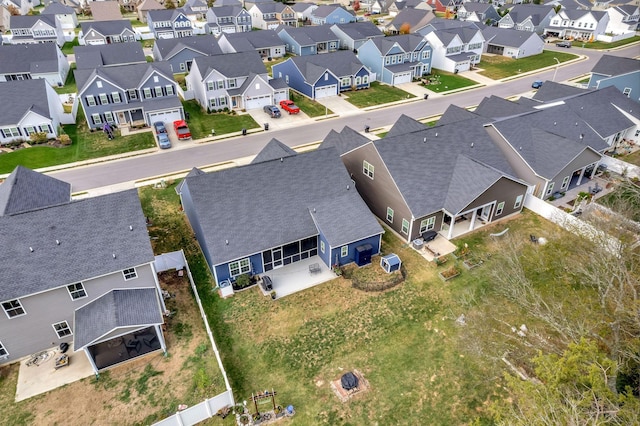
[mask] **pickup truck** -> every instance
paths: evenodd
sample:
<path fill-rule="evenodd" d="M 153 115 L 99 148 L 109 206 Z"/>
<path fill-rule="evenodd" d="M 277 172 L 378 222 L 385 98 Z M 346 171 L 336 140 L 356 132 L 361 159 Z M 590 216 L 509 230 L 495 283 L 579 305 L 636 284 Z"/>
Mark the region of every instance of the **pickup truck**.
<path fill-rule="evenodd" d="M 178 120 L 173 122 L 174 129 L 179 140 L 190 139 L 191 137 L 191 133 L 186 122 L 183 120 Z"/>
<path fill-rule="evenodd" d="M 293 101 L 289 100 L 283 100 L 281 101 L 280 102 L 280 107 L 284 110 L 288 112 L 290 114 L 296 114 L 300 112 L 299 108 Z"/>

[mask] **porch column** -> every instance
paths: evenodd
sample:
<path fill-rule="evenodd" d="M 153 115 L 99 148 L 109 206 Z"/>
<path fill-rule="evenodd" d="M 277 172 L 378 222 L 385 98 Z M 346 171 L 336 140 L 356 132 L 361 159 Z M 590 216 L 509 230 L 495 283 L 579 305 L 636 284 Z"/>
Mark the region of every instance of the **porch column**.
<path fill-rule="evenodd" d="M 449 227 L 447 239 L 451 239 L 453 235 L 453 230 L 455 223 L 455 219 L 453 215 L 449 215 L 450 219 L 450 225 Z"/>
<path fill-rule="evenodd" d="M 96 375 L 97 378 L 99 375 L 99 373 L 96 365 L 95 364 L 93 359 L 89 351 L 88 352 L 88 347 L 84 347 L 83 350 L 85 354 L 91 365 L 95 375 Z"/>
<path fill-rule="evenodd" d="M 474 229 L 475 223 L 477 216 L 477 209 L 478 208 L 474 209 L 472 214 L 472 218 L 470 222 L 470 226 L 469 229 L 470 231 Z"/>
<path fill-rule="evenodd" d="M 166 357 L 167 353 L 166 344 L 164 338 L 161 328 L 159 325 L 155 325 L 154 327 L 160 343 L 162 348 L 165 355 Z"/>
<path fill-rule="evenodd" d="M 580 185 L 582 180 L 584 176 L 585 170 L 586 172 L 586 167 L 582 168 L 579 178 L 577 182 L 577 186 L 579 186 Z M 595 166 L 594 169 L 595 171 Z"/>
<path fill-rule="evenodd" d="M 597 170 L 599 163 L 599 161 L 595 163 L 591 174 L 590 178 L 593 179 Z"/>

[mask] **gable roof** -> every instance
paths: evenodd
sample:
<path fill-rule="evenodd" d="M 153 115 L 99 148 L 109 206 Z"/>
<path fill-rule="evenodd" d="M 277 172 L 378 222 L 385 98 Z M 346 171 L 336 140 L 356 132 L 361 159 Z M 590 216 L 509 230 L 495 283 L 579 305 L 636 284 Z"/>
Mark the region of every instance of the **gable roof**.
<path fill-rule="evenodd" d="M 278 36 L 275 30 L 261 30 L 259 31 L 255 31 L 239 33 L 226 33 L 221 35 L 220 37 L 224 37 L 233 47 L 237 51 L 246 51 L 278 46 L 283 46 L 285 43 Z"/>
<path fill-rule="evenodd" d="M 83 35 L 86 39 L 89 31 L 93 30 L 104 36 L 117 34 L 118 35 L 122 33 L 126 29 L 127 29 L 133 32 L 133 29 L 130 20 L 107 20 L 99 21 L 81 22 L 80 24 Z M 92 4 L 104 3 L 102 2 L 92 2 Z"/>
<path fill-rule="evenodd" d="M 274 138 L 269 141 L 252 161 L 251 164 L 279 159 L 288 157 L 297 154 L 296 151 Z"/>
<path fill-rule="evenodd" d="M 509 9 L 508 15 L 510 16 L 514 23 L 520 23 L 530 17 L 533 25 L 539 25 L 546 16 L 551 12 L 553 12 L 552 6 L 546 5 L 522 4 L 518 4 Z"/>
<path fill-rule="evenodd" d="M 32 79 L 30 80 L 21 80 L 5 82 L 0 82 L 0 125 L 16 125 L 24 116 L 27 112 L 32 111 L 46 118 L 51 118 L 49 107 L 47 88 L 48 84 L 45 79 Z"/>
<path fill-rule="evenodd" d="M 178 184 L 177 186 L 176 184 L 175 190 L 178 195 L 180 194 L 182 190 L 182 186 L 184 185 L 186 177 L 197 176 L 201 175 L 206 174 L 204 171 L 196 167 L 193 167 Z"/>
<path fill-rule="evenodd" d="M 388 27 L 394 27 L 399 31 L 404 24 L 409 24 L 411 32 L 415 32 L 423 28 L 435 18 L 435 14 L 431 10 L 415 9 L 403 9 L 396 15 Z"/>
<path fill-rule="evenodd" d="M 78 69 L 74 71 L 79 95 L 83 91 L 86 84 L 91 81 L 94 76 L 99 76 L 108 81 L 113 83 L 125 90 L 137 87 L 154 72 L 157 72 L 173 82 L 173 74 L 169 63 L 161 61 L 155 62 L 139 64 L 122 65 L 115 67 L 101 67 L 94 69 Z"/>
<path fill-rule="evenodd" d="M 370 21 L 365 21 L 363 22 L 355 22 L 339 24 L 334 24 L 333 27 L 339 29 L 353 40 L 361 40 L 365 39 L 370 38 L 384 37 L 384 34 L 379 30 L 377 26 Z"/>
<path fill-rule="evenodd" d="M 246 10 L 241 7 L 243 6 L 233 5 L 226 5 L 224 6 L 218 6 L 214 8 L 210 8 L 207 14 L 213 14 L 216 18 L 227 17 L 236 17 Z M 231 22 L 227 22 L 222 25 L 234 24 Z M 246 32 L 242 34 L 249 34 L 252 32 Z"/>
<path fill-rule="evenodd" d="M 215 0 L 212 7 L 231 6 L 238 6 L 242 7 L 242 2 L 239 0 Z"/>
<path fill-rule="evenodd" d="M 608 76 L 616 76 L 632 72 L 636 72 L 640 71 L 640 60 L 631 58 L 620 57 L 604 54 L 593 67 L 591 71 L 593 73 Z"/>
<path fill-rule="evenodd" d="M 544 43 L 541 37 L 537 34 L 535 32 L 489 26 L 487 26 L 482 31 L 483 36 L 487 42 L 493 45 L 518 48 L 530 39 L 534 37 L 539 39 L 540 43 Z"/>
<path fill-rule="evenodd" d="M 143 0 L 142 2 L 138 4 L 137 9 L 138 10 L 143 12 L 153 10 L 159 10 L 164 9 L 164 6 L 161 4 L 156 0 Z"/>
<path fill-rule="evenodd" d="M 66 285 L 148 263 L 154 260 L 145 220 L 136 189 L 89 198 L 9 216 L 0 216 L 0 233 L 3 237 L 3 243 L 13 249 L 0 258 L 0 270 L 13 279 L 4 281 L 0 289 L 0 300 L 4 301 Z"/>
<path fill-rule="evenodd" d="M 331 25 L 325 25 L 311 26 L 293 27 L 281 25 L 275 30 L 278 34 L 282 31 L 284 31 L 297 43 L 302 46 L 314 45 L 318 42 L 333 40 L 338 40 L 338 38 L 331 30 Z"/>
<path fill-rule="evenodd" d="M 318 80 L 324 72 L 328 70 L 338 77 L 353 75 L 359 71 L 364 66 L 353 52 L 349 50 L 342 50 L 338 51 L 319 55 L 296 56 L 289 59 L 294 62 L 296 66 L 304 76 L 307 82 L 314 82 Z"/>
<path fill-rule="evenodd" d="M 50 26 L 54 28 L 57 28 L 55 15 L 11 15 L 9 21 L 9 28 L 13 29 L 22 28 L 32 28 L 39 20 Z"/>
<path fill-rule="evenodd" d="M 46 15 L 51 14 L 55 15 L 60 14 L 65 14 L 74 15 L 76 14 L 75 10 L 71 7 L 60 3 L 56 1 L 52 1 L 49 5 L 44 8 L 40 13 Z"/>
<path fill-rule="evenodd" d="M 424 130 L 427 126 L 412 118 L 402 113 L 401 115 L 392 126 L 385 137 L 391 137 L 398 136 L 403 134 L 410 133 L 417 131 Z"/>
<path fill-rule="evenodd" d="M 173 21 L 181 15 L 186 16 L 183 10 L 179 9 L 163 9 L 161 10 L 152 10 L 148 11 L 148 16 L 151 17 L 152 21 L 156 22 L 167 21 Z"/>
<path fill-rule="evenodd" d="M 146 58 L 141 45 L 139 42 L 127 42 L 123 43 L 118 43 L 99 45 L 74 46 L 73 50 L 76 64 L 76 69 L 91 69 L 103 66 L 110 66 L 137 63 L 146 63 Z"/>
<path fill-rule="evenodd" d="M 200 71 L 200 75 L 204 78 L 214 70 L 215 70 L 227 77 L 232 77 L 247 76 L 252 73 L 262 75 L 267 73 L 266 68 L 258 52 L 254 50 L 255 51 L 251 51 L 225 54 L 199 57 L 194 58 L 194 62 Z"/>
<path fill-rule="evenodd" d="M 340 155 L 344 154 L 363 145 L 372 142 L 368 138 L 347 126 L 339 132 L 332 129 L 320 145 L 318 149 L 322 149 L 332 147 L 336 149 Z"/>
<path fill-rule="evenodd" d="M 460 212 L 468 205 L 485 191 L 505 174 L 493 168 L 475 160 L 465 155 L 458 155 L 454 164 L 445 200 L 442 207 L 449 212 L 456 213 Z"/>
<path fill-rule="evenodd" d="M 372 43 L 374 43 L 382 55 L 386 55 L 397 44 L 405 52 L 412 52 L 423 48 L 425 44 L 428 44 L 427 40 L 422 36 L 415 34 L 403 34 L 401 35 L 395 35 L 379 38 L 372 39 Z"/>
<path fill-rule="evenodd" d="M 38 209 L 57 205 L 70 202 L 71 197 L 71 185 L 67 183 L 43 174 L 33 171 L 22 166 L 17 166 L 14 170 L 0 186 L 0 216 L 8 216 Z"/>
<path fill-rule="evenodd" d="M 532 99 L 543 102 L 547 102 L 556 101 L 568 97 L 583 93 L 587 90 L 579 87 L 567 85 L 547 80 L 544 82 L 543 86 L 538 89 L 532 98 Z"/>
<path fill-rule="evenodd" d="M 451 104 L 445 111 L 440 118 L 437 123 L 443 125 L 457 122 L 470 119 L 474 119 L 478 117 L 478 114 L 467 110 L 467 109 Z"/>
<path fill-rule="evenodd" d="M 60 51 L 58 47 L 55 43 L 35 43 L 33 44 L 0 45 L 0 74 L 10 74 L 29 73 L 33 74 L 58 72 L 58 55 Z"/>
<path fill-rule="evenodd" d="M 295 11 L 300 13 L 305 11 L 310 7 L 317 6 L 316 3 L 306 2 L 296 2 L 290 6 Z"/>
<path fill-rule="evenodd" d="M 471 12 L 484 13 L 494 5 L 490 3 L 470 2 L 466 2 L 460 7 L 463 7 L 466 11 Z"/>
<path fill-rule="evenodd" d="M 384 232 L 358 194 L 336 150 L 328 148 L 298 154 L 283 158 L 220 171 L 205 175 L 186 178 L 186 185 L 193 201 L 194 211 L 198 218 L 213 265 L 220 264 L 292 242 L 317 235 L 320 228 L 332 248 Z M 340 214 L 331 213 L 339 210 Z"/>
<path fill-rule="evenodd" d="M 223 53 L 218 44 L 216 37 L 210 34 L 208 35 L 202 35 L 186 37 L 163 39 L 158 39 L 155 41 L 155 45 L 162 60 L 167 60 L 186 49 L 192 50 L 203 55 L 218 55 Z"/>
<path fill-rule="evenodd" d="M 474 113 L 481 116 L 495 119 L 513 116 L 533 111 L 533 109 L 527 106 L 519 104 L 497 96 L 493 95 L 489 97 L 485 97 L 475 109 Z"/>
<path fill-rule="evenodd" d="M 116 1 L 93 1 L 88 3 L 91 11 L 93 21 L 101 21 L 122 20 L 123 18 L 122 14 L 120 10 L 120 4 Z"/>
<path fill-rule="evenodd" d="M 332 13 L 339 9 L 350 15 L 354 14 L 343 7 L 339 5 L 320 5 L 312 12 L 312 16 L 318 18 L 326 18 Z"/>

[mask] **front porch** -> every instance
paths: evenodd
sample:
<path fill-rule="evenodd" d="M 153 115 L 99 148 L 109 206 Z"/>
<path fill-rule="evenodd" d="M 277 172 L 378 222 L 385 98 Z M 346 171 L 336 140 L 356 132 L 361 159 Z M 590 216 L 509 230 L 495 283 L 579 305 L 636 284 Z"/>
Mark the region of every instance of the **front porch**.
<path fill-rule="evenodd" d="M 261 277 L 265 275 L 271 278 L 273 289 L 276 293 L 277 298 L 289 295 L 312 287 L 334 279 L 337 276 L 327 267 L 319 256 L 311 256 L 311 257 L 271 270 L 264 274 L 260 274 Z M 319 270 L 315 270 L 311 273 L 310 266 L 316 264 L 319 266 Z M 270 295 L 259 285 L 261 292 L 265 295 Z"/>

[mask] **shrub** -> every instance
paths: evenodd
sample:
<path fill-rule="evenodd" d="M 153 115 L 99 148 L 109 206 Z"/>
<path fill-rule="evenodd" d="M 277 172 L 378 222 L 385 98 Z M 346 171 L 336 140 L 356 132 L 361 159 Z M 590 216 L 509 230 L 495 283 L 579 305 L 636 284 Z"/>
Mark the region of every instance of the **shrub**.
<path fill-rule="evenodd" d="M 248 274 L 243 274 L 238 277 L 236 281 L 236 286 L 239 288 L 244 288 L 250 285 L 252 283 Z"/>
<path fill-rule="evenodd" d="M 68 134 L 61 134 L 59 138 L 61 144 L 65 146 L 68 146 L 72 144 L 72 141 Z"/>
<path fill-rule="evenodd" d="M 30 140 L 35 144 L 42 144 L 47 142 L 48 140 L 47 133 L 45 132 L 37 132 L 30 135 Z"/>

